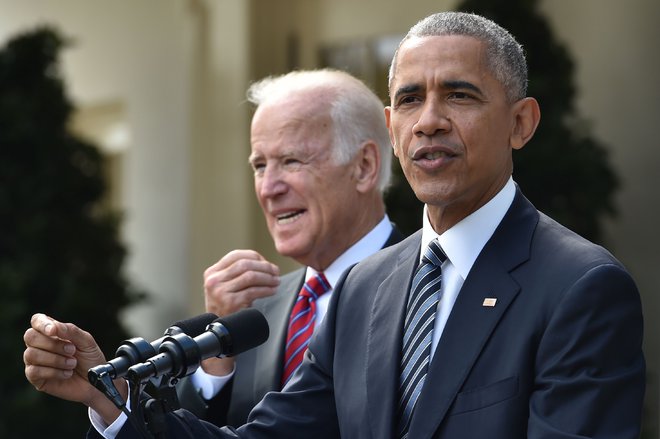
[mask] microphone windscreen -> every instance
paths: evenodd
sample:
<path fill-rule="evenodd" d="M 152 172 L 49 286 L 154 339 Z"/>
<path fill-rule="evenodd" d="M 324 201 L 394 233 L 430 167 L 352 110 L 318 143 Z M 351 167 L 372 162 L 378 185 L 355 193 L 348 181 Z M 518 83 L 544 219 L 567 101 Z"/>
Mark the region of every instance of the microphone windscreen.
<path fill-rule="evenodd" d="M 195 337 L 203 333 L 206 329 L 208 325 L 218 318 L 217 314 L 209 313 L 205 313 L 200 315 L 179 321 L 176 322 L 171 326 L 180 328 L 183 333 L 191 337 Z"/>
<path fill-rule="evenodd" d="M 265 342 L 269 336 L 269 327 L 266 319 L 261 312 L 253 308 L 246 308 L 222 318 L 218 318 L 216 321 L 222 324 L 227 330 L 231 337 L 232 349 L 232 354 L 236 355 L 253 348 Z"/>

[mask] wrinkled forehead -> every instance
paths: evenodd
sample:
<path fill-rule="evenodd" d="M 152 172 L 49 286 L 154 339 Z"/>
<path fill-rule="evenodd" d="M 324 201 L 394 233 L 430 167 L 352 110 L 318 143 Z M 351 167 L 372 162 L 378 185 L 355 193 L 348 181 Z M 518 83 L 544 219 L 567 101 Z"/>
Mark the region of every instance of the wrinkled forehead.
<path fill-rule="evenodd" d="M 333 125 L 329 107 L 326 102 L 319 99 L 314 99 L 315 94 L 296 94 L 291 96 L 270 100 L 259 106 L 253 118 L 251 128 L 251 158 L 258 157 L 282 157 L 302 154 L 307 156 L 316 155 L 330 149 L 333 137 Z"/>
<path fill-rule="evenodd" d="M 392 77 L 390 83 L 390 94 L 392 94 L 397 83 L 404 74 L 427 72 L 429 68 L 433 70 L 454 68 L 483 71 L 488 68 L 487 57 L 488 57 L 486 44 L 481 40 L 475 37 L 464 35 L 439 35 L 435 36 L 410 37 L 403 41 L 397 52 L 392 71 Z"/>
<path fill-rule="evenodd" d="M 269 107 L 275 107 L 280 109 L 289 111 L 299 109 L 315 114 L 329 111 L 337 94 L 335 90 L 323 84 L 315 86 L 304 85 L 298 88 L 292 87 L 276 91 L 272 94 L 268 96 L 262 101 L 257 110 Z"/>
<path fill-rule="evenodd" d="M 259 105 L 254 114 L 251 125 L 252 132 L 261 128 L 268 127 L 276 129 L 285 126 L 289 126 L 302 128 L 306 124 L 317 123 L 322 120 L 329 120 L 331 116 L 332 103 L 329 93 L 323 90 L 295 90 L 285 94 L 279 94 L 269 98 Z"/>

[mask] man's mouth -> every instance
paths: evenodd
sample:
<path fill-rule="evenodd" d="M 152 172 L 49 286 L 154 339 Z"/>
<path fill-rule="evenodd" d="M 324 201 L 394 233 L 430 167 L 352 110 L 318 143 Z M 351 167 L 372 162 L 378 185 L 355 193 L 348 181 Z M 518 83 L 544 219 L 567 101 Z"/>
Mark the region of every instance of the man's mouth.
<path fill-rule="evenodd" d="M 293 211 L 281 214 L 276 215 L 276 219 L 278 224 L 281 225 L 285 225 L 291 223 L 295 221 L 301 216 L 303 215 L 305 211 L 303 210 L 296 210 L 298 211 Z"/>
<path fill-rule="evenodd" d="M 436 146 L 432 147 L 424 147 L 420 148 L 413 153 L 412 160 L 415 161 L 433 161 L 450 159 L 456 156 L 456 154 L 454 150 L 448 147 L 440 146 L 441 147 Z"/>
<path fill-rule="evenodd" d="M 453 155 L 443 151 L 434 151 L 436 152 L 431 152 L 424 154 L 419 157 L 416 158 L 416 160 L 424 159 L 425 160 L 434 160 L 439 159 L 445 157 L 450 157 Z"/>

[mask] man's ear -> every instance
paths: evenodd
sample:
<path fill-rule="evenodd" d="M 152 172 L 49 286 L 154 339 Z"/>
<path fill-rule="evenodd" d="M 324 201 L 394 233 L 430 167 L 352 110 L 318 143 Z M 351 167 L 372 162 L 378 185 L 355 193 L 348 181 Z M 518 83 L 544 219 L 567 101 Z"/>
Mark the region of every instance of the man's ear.
<path fill-rule="evenodd" d="M 375 142 L 368 140 L 362 144 L 355 159 L 355 170 L 354 174 L 356 182 L 357 190 L 364 193 L 371 191 L 378 184 L 379 171 L 381 163 L 380 152 L 378 146 Z"/>
<path fill-rule="evenodd" d="M 512 108 L 513 114 L 513 121 L 510 139 L 510 144 L 513 149 L 520 149 L 533 137 L 540 120 L 540 110 L 537 100 L 528 96 L 514 103 Z"/>
<path fill-rule="evenodd" d="M 391 126 L 391 111 L 392 111 L 390 106 L 386 106 L 384 109 L 386 124 L 388 131 L 389 136 L 391 145 L 392 145 L 394 155 L 398 158 L 397 150 L 396 150 L 394 138 Z"/>

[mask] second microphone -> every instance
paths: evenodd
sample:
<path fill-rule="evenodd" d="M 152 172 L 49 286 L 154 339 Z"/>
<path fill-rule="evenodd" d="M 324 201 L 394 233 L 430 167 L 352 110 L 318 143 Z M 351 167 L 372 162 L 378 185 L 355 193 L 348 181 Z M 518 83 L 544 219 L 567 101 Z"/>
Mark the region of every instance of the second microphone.
<path fill-rule="evenodd" d="M 193 373 L 200 365 L 202 360 L 213 357 L 227 357 L 236 355 L 253 348 L 265 342 L 269 335 L 269 328 L 265 317 L 256 309 L 248 308 L 222 318 L 218 318 L 208 326 L 205 332 L 193 338 L 185 334 L 177 334 L 165 338 L 159 348 L 159 354 L 152 357 L 145 362 L 130 367 L 126 376 L 130 381 L 135 383 L 143 381 L 151 377 L 158 377 L 166 374 L 179 378 Z"/>

